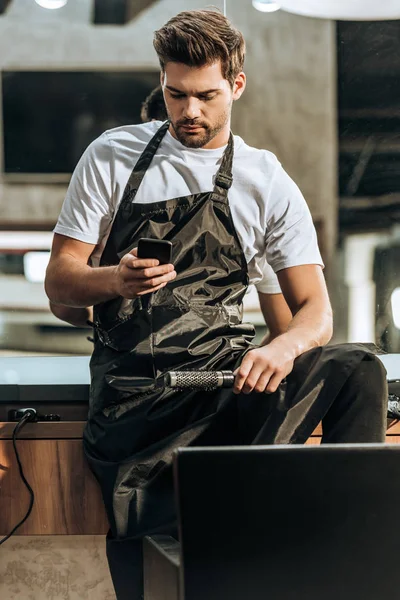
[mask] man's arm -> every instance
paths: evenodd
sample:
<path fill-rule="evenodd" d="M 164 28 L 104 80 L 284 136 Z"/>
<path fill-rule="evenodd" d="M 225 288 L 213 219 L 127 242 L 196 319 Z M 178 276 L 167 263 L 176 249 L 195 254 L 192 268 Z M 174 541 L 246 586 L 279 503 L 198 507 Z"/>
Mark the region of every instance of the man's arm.
<path fill-rule="evenodd" d="M 281 270 L 277 273 L 279 282 L 284 296 L 294 316 L 286 333 L 281 336 L 283 342 L 288 344 L 294 349 L 294 358 L 315 347 L 325 345 L 330 341 L 333 331 L 333 323 L 332 310 L 322 269 L 319 265 L 304 265 Z"/>
<path fill-rule="evenodd" d="M 88 263 L 95 246 L 63 235 L 55 234 L 49 263 L 46 274 L 45 289 L 50 301 L 54 304 L 83 308 L 121 296 L 129 299 L 158 290 L 163 287 L 177 275 L 172 265 L 160 265 L 156 259 L 137 259 L 135 249 L 123 257 L 117 266 L 91 267 Z"/>
<path fill-rule="evenodd" d="M 268 344 L 279 335 L 280 335 L 286 332 L 292 319 L 292 314 L 282 293 L 266 293 L 258 292 L 260 307 L 269 332 L 263 339 L 261 343 L 262 346 Z"/>
<path fill-rule="evenodd" d="M 117 297 L 115 267 L 93 268 L 87 264 L 96 245 L 79 241 L 59 234 L 55 234 L 49 264 L 47 268 L 45 282 L 45 290 L 52 303 L 74 307 L 85 308 L 98 302 L 105 301 Z"/>
<path fill-rule="evenodd" d="M 71 307 L 69 306 L 59 305 L 49 302 L 51 312 L 59 319 L 77 327 L 89 327 L 88 321 L 93 321 L 93 307 L 79 308 Z"/>
<path fill-rule="evenodd" d="M 332 333 L 332 312 L 327 290 L 321 267 L 317 265 L 305 265 L 283 269 L 277 273 L 280 285 L 285 299 L 293 315 L 286 332 L 276 337 L 267 345 L 248 352 L 236 373 L 234 392 L 240 392 L 249 393 L 253 390 L 260 392 L 275 392 L 282 380 L 292 371 L 294 361 L 297 357 L 314 347 L 324 345 L 330 340 Z"/>

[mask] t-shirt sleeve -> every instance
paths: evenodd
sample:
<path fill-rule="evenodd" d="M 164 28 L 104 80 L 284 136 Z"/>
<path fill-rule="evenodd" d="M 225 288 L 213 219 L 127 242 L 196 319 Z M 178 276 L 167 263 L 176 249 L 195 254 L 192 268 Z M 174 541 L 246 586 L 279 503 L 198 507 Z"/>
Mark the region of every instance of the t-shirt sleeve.
<path fill-rule="evenodd" d="M 266 232 L 265 240 L 266 248 L 266 260 L 273 269 L 275 273 L 286 268 L 308 264 L 316 264 L 324 267 L 318 245 L 316 232 L 308 206 L 299 188 L 284 170 L 278 162 L 273 178 L 268 198 Z"/>
<path fill-rule="evenodd" d="M 263 261 L 259 261 L 259 266 L 262 271 L 262 279 L 255 284 L 257 291 L 262 293 L 269 294 L 277 294 L 281 293 L 280 285 L 277 277 L 272 268 L 265 259 Z"/>
<path fill-rule="evenodd" d="M 112 148 L 106 132 L 90 144 L 79 161 L 73 173 L 61 211 L 58 221 L 53 232 L 85 242 L 93 244 L 98 244 L 108 228 L 112 220 L 114 211 L 113 203 L 114 193 L 114 184 L 113 180 L 114 164 Z"/>

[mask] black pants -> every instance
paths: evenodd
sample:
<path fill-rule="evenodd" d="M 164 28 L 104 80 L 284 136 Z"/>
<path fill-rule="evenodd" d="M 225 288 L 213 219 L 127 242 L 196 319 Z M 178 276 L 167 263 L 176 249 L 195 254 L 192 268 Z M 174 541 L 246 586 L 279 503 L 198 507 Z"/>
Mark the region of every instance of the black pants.
<path fill-rule="evenodd" d="M 323 432 L 323 443 L 383 443 L 385 439 L 387 408 L 387 387 L 385 370 L 381 362 L 376 358 L 369 355 L 358 366 L 347 380 L 340 392 L 322 420 Z M 113 540 L 108 535 L 106 548 L 110 571 L 118 600 L 141 600 L 143 596 L 143 573 L 142 540 Z M 250 428 L 254 430 L 251 435 L 260 427 L 261 414 L 257 418 L 258 423 L 250 423 Z M 214 440 L 213 445 L 218 445 L 218 441 Z M 246 402 L 245 395 L 242 400 Z M 207 444 L 211 445 L 210 439 Z"/>

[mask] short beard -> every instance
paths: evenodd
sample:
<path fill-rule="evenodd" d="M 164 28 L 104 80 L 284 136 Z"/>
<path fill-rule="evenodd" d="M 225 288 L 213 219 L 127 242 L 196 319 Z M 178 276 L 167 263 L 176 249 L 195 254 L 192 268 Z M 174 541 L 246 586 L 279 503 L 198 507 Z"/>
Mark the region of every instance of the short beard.
<path fill-rule="evenodd" d="M 189 148 L 197 149 L 205 146 L 221 132 L 229 120 L 231 111 L 229 106 L 225 112 L 220 115 L 216 123 L 212 127 L 208 126 L 204 126 L 200 121 L 198 125 L 204 127 L 204 132 L 197 134 L 191 134 L 181 129 L 181 125 L 193 126 L 197 124 L 196 121 L 187 120 L 183 122 L 174 123 L 171 119 L 171 123 L 177 138 L 180 143 Z"/>

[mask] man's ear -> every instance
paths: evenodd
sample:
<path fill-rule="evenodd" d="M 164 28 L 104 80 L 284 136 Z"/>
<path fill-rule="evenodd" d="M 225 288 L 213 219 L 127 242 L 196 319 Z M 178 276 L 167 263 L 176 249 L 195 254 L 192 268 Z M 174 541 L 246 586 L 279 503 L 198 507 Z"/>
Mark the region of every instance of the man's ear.
<path fill-rule="evenodd" d="M 244 72 L 240 72 L 236 78 L 234 82 L 233 89 L 233 100 L 237 100 L 240 98 L 244 91 L 246 86 L 246 76 Z"/>
<path fill-rule="evenodd" d="M 162 88 L 164 84 L 165 75 L 165 72 L 162 70 L 160 72 L 160 84 Z"/>

